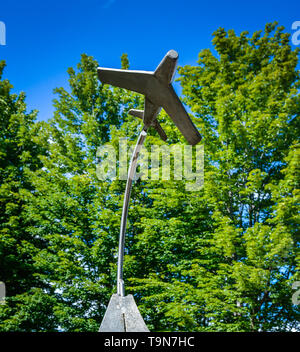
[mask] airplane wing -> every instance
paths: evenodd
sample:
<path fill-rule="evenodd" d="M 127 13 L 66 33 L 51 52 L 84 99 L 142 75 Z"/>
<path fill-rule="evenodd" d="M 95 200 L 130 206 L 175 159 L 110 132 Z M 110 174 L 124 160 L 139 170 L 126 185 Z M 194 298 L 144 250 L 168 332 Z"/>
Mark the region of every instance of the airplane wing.
<path fill-rule="evenodd" d="M 168 88 L 168 93 L 164 97 L 163 103 L 163 107 L 166 112 L 170 117 L 186 139 L 191 145 L 195 145 L 200 142 L 201 138 L 202 138 L 195 126 L 191 120 L 185 109 L 177 95 L 172 86 L 170 85 Z"/>
<path fill-rule="evenodd" d="M 146 90 L 147 84 L 153 75 L 153 72 L 143 71 L 126 70 L 118 69 L 114 69 L 98 67 L 97 71 L 99 80 L 105 84 L 111 84 L 111 85 L 130 90 L 146 95 Z"/>
<path fill-rule="evenodd" d="M 143 119 L 144 114 L 144 110 L 132 109 L 131 109 L 127 112 L 131 115 L 135 117 L 137 117 L 141 119 Z"/>

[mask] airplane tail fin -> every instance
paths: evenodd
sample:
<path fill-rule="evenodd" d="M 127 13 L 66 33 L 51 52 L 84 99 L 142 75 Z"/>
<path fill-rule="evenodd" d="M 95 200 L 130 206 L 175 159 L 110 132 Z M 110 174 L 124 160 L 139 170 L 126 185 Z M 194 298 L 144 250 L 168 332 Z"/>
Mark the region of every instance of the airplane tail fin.
<path fill-rule="evenodd" d="M 158 119 L 155 119 L 152 125 L 158 133 L 160 137 L 163 141 L 165 141 L 167 140 L 167 136 L 165 132 L 157 120 Z M 128 113 L 133 116 L 137 117 L 141 119 L 143 119 L 144 114 L 144 110 L 130 109 Z"/>

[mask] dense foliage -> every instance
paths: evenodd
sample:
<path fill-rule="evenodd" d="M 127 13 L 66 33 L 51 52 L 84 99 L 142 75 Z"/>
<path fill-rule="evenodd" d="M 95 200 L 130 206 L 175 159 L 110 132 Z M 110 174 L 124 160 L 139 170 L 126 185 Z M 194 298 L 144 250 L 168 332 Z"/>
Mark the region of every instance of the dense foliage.
<path fill-rule="evenodd" d="M 299 210 L 299 122 L 300 104 L 299 89 L 298 52 L 291 50 L 288 34 L 275 24 L 268 24 L 263 32 L 237 34 L 219 28 L 214 34 L 215 53 L 207 49 L 200 52 L 197 66 L 179 67 L 184 102 L 191 108 L 194 122 L 203 136 L 205 152 L 205 182 L 202 190 L 187 192 L 184 181 L 140 179 L 134 183 L 127 230 L 125 266 L 126 293 L 133 293 L 150 331 L 269 331 L 299 329 L 300 311 L 292 302 L 292 284 L 299 279 Z M 126 137 L 129 146 L 134 144 L 141 127 L 140 122 L 127 113 L 130 108 L 143 108 L 143 96 L 101 84 L 96 75 L 97 60 L 84 54 L 76 69 L 69 68 L 69 88 L 56 88 L 55 113 L 49 122 L 36 121 L 37 111 L 27 112 L 24 94 L 12 94 L 9 80 L 1 79 L 0 85 L 0 281 L 5 282 L 7 291 L 6 304 L 0 304 L 0 331 L 97 331 L 111 295 L 116 289 L 116 257 L 125 180 L 98 180 L 96 173 L 96 148 L 110 142 L 118 152 L 119 138 Z M 167 115 L 163 111 L 159 118 L 169 138 L 166 144 L 185 143 Z M 152 144 L 163 145 L 154 131 L 150 131 L 145 144 L 149 151 Z M 130 62 L 124 54 L 120 65 L 127 70 Z M 0 63 L 0 80 L 5 65 Z"/>

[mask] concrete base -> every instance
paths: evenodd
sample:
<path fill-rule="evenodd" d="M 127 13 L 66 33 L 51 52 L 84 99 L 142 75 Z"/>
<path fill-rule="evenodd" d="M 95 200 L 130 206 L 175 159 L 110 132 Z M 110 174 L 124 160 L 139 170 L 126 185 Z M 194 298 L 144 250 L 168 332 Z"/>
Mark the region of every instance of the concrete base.
<path fill-rule="evenodd" d="M 111 298 L 106 311 L 100 327 L 99 332 L 150 332 L 146 325 L 140 313 L 132 295 L 128 295 L 124 297 L 117 294 L 113 294 Z"/>

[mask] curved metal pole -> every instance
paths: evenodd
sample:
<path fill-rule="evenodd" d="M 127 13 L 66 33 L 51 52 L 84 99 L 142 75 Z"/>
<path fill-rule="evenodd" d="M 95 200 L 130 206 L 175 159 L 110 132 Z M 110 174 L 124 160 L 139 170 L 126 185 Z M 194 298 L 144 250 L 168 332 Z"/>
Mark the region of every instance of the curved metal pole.
<path fill-rule="evenodd" d="M 125 293 L 123 277 L 123 263 L 124 259 L 125 239 L 126 226 L 128 213 L 128 209 L 133 179 L 135 175 L 136 171 L 137 163 L 138 156 L 145 139 L 147 135 L 147 129 L 144 127 L 140 134 L 132 156 L 129 169 L 124 197 L 123 207 L 122 214 L 120 231 L 119 242 L 118 260 L 117 279 L 117 294 L 121 296 L 125 296 Z"/>

